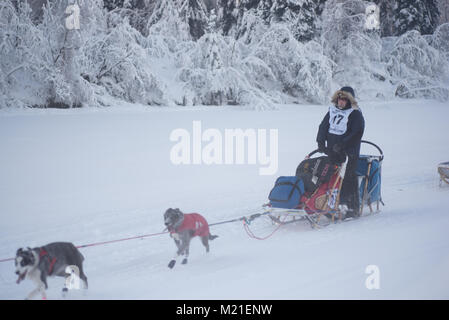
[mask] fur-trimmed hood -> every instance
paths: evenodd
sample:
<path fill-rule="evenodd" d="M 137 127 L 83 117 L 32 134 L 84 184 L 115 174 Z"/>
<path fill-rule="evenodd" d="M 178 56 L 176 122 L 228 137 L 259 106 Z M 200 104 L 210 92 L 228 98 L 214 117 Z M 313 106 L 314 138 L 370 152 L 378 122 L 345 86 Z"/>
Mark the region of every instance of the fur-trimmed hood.
<path fill-rule="evenodd" d="M 342 91 L 341 89 L 337 91 L 336 91 L 332 97 L 331 102 L 335 105 L 337 105 L 337 100 L 340 95 L 345 97 L 350 101 L 352 109 L 358 109 L 358 104 L 356 100 L 352 94 L 346 91 Z"/>

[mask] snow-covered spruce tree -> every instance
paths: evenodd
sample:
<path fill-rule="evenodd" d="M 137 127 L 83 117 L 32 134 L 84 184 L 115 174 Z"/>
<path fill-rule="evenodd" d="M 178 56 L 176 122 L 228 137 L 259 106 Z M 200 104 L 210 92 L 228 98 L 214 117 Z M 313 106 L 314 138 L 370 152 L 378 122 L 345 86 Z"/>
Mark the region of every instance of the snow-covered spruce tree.
<path fill-rule="evenodd" d="M 234 28 L 235 29 L 234 36 L 238 39 L 244 38 L 247 44 L 255 38 L 267 30 L 271 24 L 280 23 L 286 24 L 298 41 L 305 42 L 311 40 L 319 33 L 319 18 L 317 14 L 320 10 L 320 5 L 323 0 L 318 1 L 308 0 L 246 0 L 242 0 L 238 9 L 238 14 Z"/>
<path fill-rule="evenodd" d="M 388 70 L 395 87 L 395 95 L 404 98 L 432 98 L 444 101 L 449 100 L 449 62 L 443 47 L 438 50 L 430 45 L 424 36 L 420 35 L 419 31 L 413 30 L 407 32 L 396 40 L 390 51 L 385 52 L 384 60 L 387 61 Z M 435 43 L 438 43 L 440 37 L 447 38 L 444 34 L 448 29 L 448 25 L 441 27 L 447 29 L 441 33 L 438 32 L 435 36 Z M 444 47 L 448 44 L 442 44 Z"/>
<path fill-rule="evenodd" d="M 296 98 L 299 103 L 303 99 L 308 102 L 319 103 L 325 102 L 328 97 L 330 90 L 332 71 L 332 62 L 324 56 L 321 45 L 313 41 L 303 44 L 297 41 L 289 29 L 283 24 L 274 24 L 255 47 L 253 54 L 267 65 L 280 83 L 284 93 Z"/>
<path fill-rule="evenodd" d="M 149 35 L 157 35 L 171 40 L 171 47 L 175 46 L 180 41 L 192 40 L 188 23 L 181 19 L 180 18 L 180 12 L 177 0 L 157 0 L 154 10 L 149 18 L 144 32 Z"/>
<path fill-rule="evenodd" d="M 388 73 L 381 58 L 382 48 L 382 42 L 380 36 L 379 31 L 372 31 L 365 29 L 366 16 L 365 11 L 369 3 L 364 1 L 358 0 L 343 1 L 335 0 L 329 0 L 326 4 L 322 17 L 323 25 L 323 30 L 321 39 L 325 52 L 326 56 L 330 57 L 336 64 L 333 75 L 333 79 L 336 83 L 336 86 L 350 85 L 357 89 L 359 96 L 374 98 L 393 94 L 388 92 Z"/>
<path fill-rule="evenodd" d="M 188 105 L 206 104 L 207 105 L 247 105 L 257 109 L 265 109 L 273 107 L 269 97 L 259 89 L 254 87 L 249 81 L 247 75 L 243 72 L 240 64 L 242 60 L 242 43 L 236 41 L 230 37 L 223 36 L 213 29 L 219 23 L 213 20 L 217 19 L 212 11 L 208 25 L 209 32 L 204 35 L 196 42 L 192 42 L 191 45 L 185 47 L 186 50 L 177 53 L 181 55 L 190 57 L 190 59 L 184 59 L 184 64 L 177 75 L 177 79 L 184 84 L 183 88 L 184 94 L 181 104 Z"/>
<path fill-rule="evenodd" d="M 411 30 L 416 30 L 423 34 L 433 34 L 433 33 L 438 25 L 439 17 L 438 0 L 396 0 L 395 6 L 393 11 L 395 19 L 394 27 L 394 35 L 401 35 Z"/>
<path fill-rule="evenodd" d="M 270 9 L 271 15 L 271 22 L 275 23 L 278 22 L 292 22 L 290 21 L 295 20 L 298 14 L 301 9 L 301 4 L 302 0 L 274 0 Z"/>
<path fill-rule="evenodd" d="M 225 74 L 221 71 L 225 66 L 224 60 L 227 52 L 230 52 L 229 47 L 222 37 L 215 32 L 216 20 L 216 16 L 213 9 L 206 27 L 208 32 L 195 43 L 193 47 L 185 47 L 189 51 L 177 53 L 183 55 L 188 55 L 190 58 L 183 67 L 178 74 L 178 79 L 186 84 L 184 89 L 191 93 L 184 96 L 182 104 L 196 104 L 219 105 L 226 104 L 235 97 L 230 96 L 232 92 L 232 88 L 227 92 L 226 84 L 223 78 Z"/>
<path fill-rule="evenodd" d="M 239 19 L 239 21 L 235 28 L 236 31 L 235 38 L 240 40 L 244 42 L 245 44 L 256 43 L 261 39 L 263 35 L 269 28 L 269 24 L 263 19 L 261 14 L 256 9 L 252 8 L 244 11 Z"/>
<path fill-rule="evenodd" d="M 163 95 L 161 84 L 153 73 L 149 59 L 148 51 L 146 50 L 147 40 L 142 34 L 130 25 L 128 19 L 116 12 L 111 11 L 107 13 L 105 19 L 106 23 L 102 30 L 93 26 L 91 33 L 85 36 L 90 40 L 85 42 L 82 49 L 84 56 L 82 67 L 82 76 L 94 86 L 105 88 L 108 94 L 126 101 L 150 105 L 158 105 L 166 102 Z"/>
<path fill-rule="evenodd" d="M 35 24 L 32 19 L 36 18 L 26 1 L 17 3 L 17 9 L 12 14 L 15 18 L 9 21 L 7 29 L 14 30 L 17 43 L 9 54 L 19 58 L 21 64 L 14 72 L 9 74 L 7 81 L 12 81 L 11 76 L 17 77 L 15 83 L 10 82 L 12 92 L 16 89 L 21 91 L 19 100 L 25 105 L 29 106 L 58 107 L 75 107 L 89 102 L 91 97 L 89 90 L 87 90 L 83 80 L 80 76 L 77 59 L 79 40 L 79 31 L 66 25 L 66 10 L 71 2 L 65 1 L 47 1 L 42 8 L 41 14 L 38 18 L 39 24 Z M 2 10 L 8 6 L 9 1 L 2 1 Z M 8 12 L 9 10 L 15 6 L 9 6 Z"/>
<path fill-rule="evenodd" d="M 17 4 L 17 8 L 11 1 L 2 1 L 0 4 L 0 101 L 0 107 L 25 106 L 30 103 L 35 99 L 28 99 L 29 93 L 19 89 L 21 85 L 28 85 L 24 81 L 23 74 L 33 74 L 35 63 L 34 65 L 36 50 L 40 47 L 37 45 L 38 31 L 32 23 L 31 18 L 31 9 L 27 3 Z M 23 101 L 20 97 L 21 95 L 28 103 Z"/>
<path fill-rule="evenodd" d="M 442 24 L 449 23 L 449 1 L 445 0 L 438 0 L 438 6 L 440 14 L 440 24 Z"/>
<path fill-rule="evenodd" d="M 179 4 L 180 16 L 181 20 L 189 24 L 189 30 L 190 34 L 195 41 L 204 35 L 208 19 L 207 10 L 203 0 L 177 0 L 181 2 Z"/>
<path fill-rule="evenodd" d="M 385 37 L 394 36 L 394 31 L 395 25 L 394 8 L 397 0 L 372 0 L 379 8 L 380 12 L 380 20 L 381 36 Z"/>
<path fill-rule="evenodd" d="M 363 30 L 363 26 L 365 19 L 365 10 L 366 4 L 364 1 L 354 0 L 347 1 L 333 0 L 328 0 L 323 11 L 322 18 L 322 39 L 326 54 L 331 57 L 334 61 L 338 63 L 338 57 L 339 53 L 345 45 L 345 41 L 352 33 L 359 33 Z"/>
<path fill-rule="evenodd" d="M 319 17 L 316 13 L 320 11 L 320 2 L 312 0 L 304 0 L 302 2 L 300 11 L 299 11 L 296 23 L 293 24 L 293 33 L 296 39 L 301 42 L 305 42 L 314 39 L 317 35 L 319 27 Z"/>
<path fill-rule="evenodd" d="M 269 16 L 270 23 L 275 23 L 282 22 L 287 23 L 295 38 L 299 41 L 303 42 L 311 40 L 316 36 L 318 28 L 318 16 L 317 14 L 320 10 L 321 1 L 307 0 L 274 0 L 270 9 L 270 18 Z"/>
<path fill-rule="evenodd" d="M 154 0 L 103 0 L 105 8 L 109 11 L 113 10 L 125 18 L 126 17 L 131 25 L 142 33 L 146 35 L 146 30 L 147 22 L 150 16 L 154 9 L 154 5 L 156 4 Z"/>
<path fill-rule="evenodd" d="M 113 10 L 117 8 L 122 8 L 125 0 L 103 0 L 104 2 L 104 7 L 108 10 Z"/>
<path fill-rule="evenodd" d="M 219 25 L 223 35 L 229 35 L 229 30 L 237 24 L 238 15 L 237 0 L 217 0 L 216 7 L 214 8 L 217 15 L 217 22 Z M 241 4 L 241 2 L 238 3 Z"/>
<path fill-rule="evenodd" d="M 449 61 L 449 23 L 445 23 L 437 27 L 437 28 L 432 36 L 432 38 L 431 45 L 447 58 L 445 60 Z"/>

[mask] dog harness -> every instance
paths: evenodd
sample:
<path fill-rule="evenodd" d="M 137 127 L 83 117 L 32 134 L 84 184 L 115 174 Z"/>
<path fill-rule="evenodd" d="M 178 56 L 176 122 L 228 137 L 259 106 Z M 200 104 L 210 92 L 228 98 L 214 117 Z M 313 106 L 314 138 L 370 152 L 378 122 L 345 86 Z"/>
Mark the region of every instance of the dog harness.
<path fill-rule="evenodd" d="M 53 271 L 54 265 L 56 263 L 56 259 L 55 257 L 51 258 L 48 252 L 41 248 L 39 254 L 39 258 L 47 257 L 49 261 L 50 265 L 49 266 L 49 272 L 48 270 L 49 275 L 51 275 Z"/>
<path fill-rule="evenodd" d="M 202 237 L 205 236 L 209 236 L 209 226 L 205 218 L 201 215 L 197 213 L 191 213 L 189 214 L 184 214 L 184 218 L 183 222 L 179 227 L 174 230 L 170 230 L 170 233 L 178 233 L 187 230 L 194 230 L 195 232 L 193 236 L 198 236 Z"/>

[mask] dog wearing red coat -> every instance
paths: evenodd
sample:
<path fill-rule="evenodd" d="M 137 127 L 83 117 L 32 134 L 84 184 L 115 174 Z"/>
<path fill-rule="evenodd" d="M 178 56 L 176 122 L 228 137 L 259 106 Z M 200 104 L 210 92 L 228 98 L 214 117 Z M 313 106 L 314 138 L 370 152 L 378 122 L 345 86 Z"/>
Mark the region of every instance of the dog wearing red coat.
<path fill-rule="evenodd" d="M 181 264 L 186 264 L 188 260 L 190 242 L 192 238 L 197 236 L 201 238 L 202 243 L 205 247 L 207 252 L 209 252 L 209 240 L 213 240 L 219 236 L 210 234 L 208 222 L 206 220 L 203 216 L 197 213 L 184 213 L 178 208 L 174 209 L 169 207 L 164 214 L 164 223 L 170 233 L 170 236 L 173 238 L 178 249 L 174 258 L 170 262 L 168 266 L 169 268 L 173 268 L 176 263 L 176 258 L 182 255 L 184 256 Z"/>

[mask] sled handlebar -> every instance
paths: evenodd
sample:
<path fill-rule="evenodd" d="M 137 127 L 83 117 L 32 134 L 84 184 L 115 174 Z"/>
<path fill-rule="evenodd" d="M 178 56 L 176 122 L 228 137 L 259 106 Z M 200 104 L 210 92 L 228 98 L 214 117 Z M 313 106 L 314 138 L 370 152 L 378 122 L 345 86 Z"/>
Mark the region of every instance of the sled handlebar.
<path fill-rule="evenodd" d="M 379 152 L 380 156 L 379 155 L 379 159 L 380 163 L 382 160 L 383 162 L 384 156 L 383 152 L 381 148 L 375 144 L 369 141 L 363 140 L 361 140 L 361 143 L 363 143 L 371 145 L 376 148 Z"/>
<path fill-rule="evenodd" d="M 373 146 L 378 150 L 380 154 L 379 159 L 379 161 L 383 161 L 384 157 L 384 156 L 383 152 L 381 148 L 375 144 L 369 141 L 363 140 L 361 140 L 361 144 L 362 143 L 368 144 Z M 323 153 L 317 149 L 309 153 L 306 157 L 306 159 L 308 159 L 317 153 Z"/>
<path fill-rule="evenodd" d="M 313 151 L 306 156 L 306 159 L 308 159 L 313 156 L 313 155 L 317 153 L 322 153 L 318 150 L 320 149 L 317 149 Z"/>

